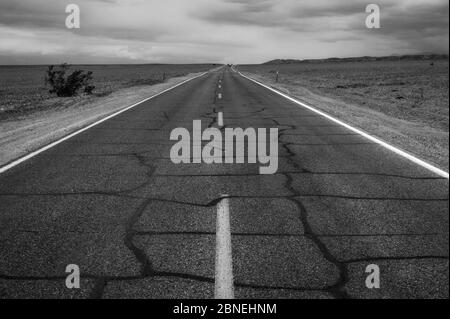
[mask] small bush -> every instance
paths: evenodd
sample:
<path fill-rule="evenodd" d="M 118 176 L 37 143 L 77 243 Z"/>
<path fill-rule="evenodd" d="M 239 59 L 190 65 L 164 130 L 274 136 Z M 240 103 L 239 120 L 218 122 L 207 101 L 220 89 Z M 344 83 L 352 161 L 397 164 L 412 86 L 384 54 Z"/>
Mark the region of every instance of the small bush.
<path fill-rule="evenodd" d="M 45 83 L 52 88 L 48 91 L 52 94 L 55 93 L 59 97 L 69 97 L 77 95 L 80 90 L 83 89 L 83 93 L 88 94 L 92 94 L 95 87 L 90 83 L 93 79 L 91 71 L 85 72 L 81 70 L 77 70 L 73 71 L 70 75 L 66 75 L 71 67 L 65 63 L 57 67 L 53 66 L 49 66 L 46 75 Z"/>

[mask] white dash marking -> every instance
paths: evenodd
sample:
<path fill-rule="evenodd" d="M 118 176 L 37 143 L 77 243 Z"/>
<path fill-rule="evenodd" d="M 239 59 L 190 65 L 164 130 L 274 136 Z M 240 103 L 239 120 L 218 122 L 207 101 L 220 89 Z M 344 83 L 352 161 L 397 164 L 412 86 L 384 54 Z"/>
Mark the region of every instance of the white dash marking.
<path fill-rule="evenodd" d="M 219 93 L 218 95 L 218 99 L 222 99 L 222 93 Z"/>
<path fill-rule="evenodd" d="M 234 299 L 233 271 L 232 266 L 232 257 L 231 238 L 230 223 L 229 202 L 229 198 L 224 198 L 218 203 L 217 208 L 216 237 L 216 249 L 215 272 L 215 299 Z"/>
<path fill-rule="evenodd" d="M 218 115 L 218 123 L 219 127 L 223 127 L 224 125 L 223 112 L 219 112 Z"/>

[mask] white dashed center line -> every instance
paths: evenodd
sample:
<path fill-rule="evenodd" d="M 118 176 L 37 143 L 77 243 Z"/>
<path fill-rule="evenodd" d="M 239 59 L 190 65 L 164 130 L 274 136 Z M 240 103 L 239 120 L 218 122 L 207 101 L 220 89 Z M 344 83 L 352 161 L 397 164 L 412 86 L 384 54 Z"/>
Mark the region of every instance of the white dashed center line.
<path fill-rule="evenodd" d="M 224 112 L 218 112 L 218 125 L 219 127 L 223 127 L 224 126 L 223 113 Z"/>
<path fill-rule="evenodd" d="M 224 198 L 218 203 L 217 208 L 216 237 L 216 250 L 215 273 L 215 299 L 234 299 L 233 269 L 232 264 L 232 255 L 231 238 L 230 223 L 229 202 L 229 198 Z"/>

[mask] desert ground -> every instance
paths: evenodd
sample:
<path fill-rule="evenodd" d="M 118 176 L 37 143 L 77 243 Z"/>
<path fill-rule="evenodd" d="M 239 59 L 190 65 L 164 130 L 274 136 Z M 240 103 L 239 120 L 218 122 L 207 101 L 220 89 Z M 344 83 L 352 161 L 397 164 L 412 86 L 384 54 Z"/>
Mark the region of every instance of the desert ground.
<path fill-rule="evenodd" d="M 78 65 L 71 66 L 72 70 L 79 69 L 93 72 L 93 84 L 96 88 L 93 95 L 89 97 L 84 96 L 80 96 L 73 98 L 58 98 L 48 92 L 49 88 L 45 84 L 45 73 L 48 66 L 0 66 L 0 119 L 10 118 L 12 116 L 22 115 L 31 111 L 62 107 L 69 107 L 74 103 L 106 96 L 118 90 L 131 87 L 156 84 L 161 83 L 170 78 L 184 76 L 190 73 L 204 72 L 215 66 L 210 64 L 174 65 L 150 65 Z"/>
<path fill-rule="evenodd" d="M 73 97 L 59 97 L 49 94 L 49 90 L 44 81 L 47 66 L 0 66 L 0 167 L 12 161 L 98 120 L 114 112 L 131 105 L 215 67 L 212 63 L 201 65 L 83 65 L 73 66 L 71 70 L 80 69 L 87 71 L 93 71 L 93 83 L 96 87 L 92 95 L 80 95 Z"/>
<path fill-rule="evenodd" d="M 258 79 L 320 109 L 425 159 L 448 170 L 449 114 L 449 58 L 429 59 L 420 59 L 413 57 L 409 59 L 371 61 L 346 61 L 332 60 L 300 62 L 280 60 L 258 65 L 238 65 L 239 71 Z M 278 83 L 276 80 L 278 71 Z"/>

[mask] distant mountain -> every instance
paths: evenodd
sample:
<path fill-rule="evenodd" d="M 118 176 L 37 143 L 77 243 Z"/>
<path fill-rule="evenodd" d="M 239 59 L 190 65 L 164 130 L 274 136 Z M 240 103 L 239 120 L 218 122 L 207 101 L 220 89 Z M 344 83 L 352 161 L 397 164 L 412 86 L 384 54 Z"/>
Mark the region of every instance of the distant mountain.
<path fill-rule="evenodd" d="M 341 58 L 336 58 L 336 57 L 325 59 L 308 59 L 304 60 L 286 59 L 277 59 L 262 64 L 264 65 L 273 65 L 288 64 L 311 63 L 315 63 L 338 62 L 357 62 L 380 61 L 389 61 L 412 60 L 448 60 L 450 55 L 440 54 L 427 54 L 425 55 L 395 55 L 383 57 L 375 57 L 365 56 L 361 57 Z"/>

